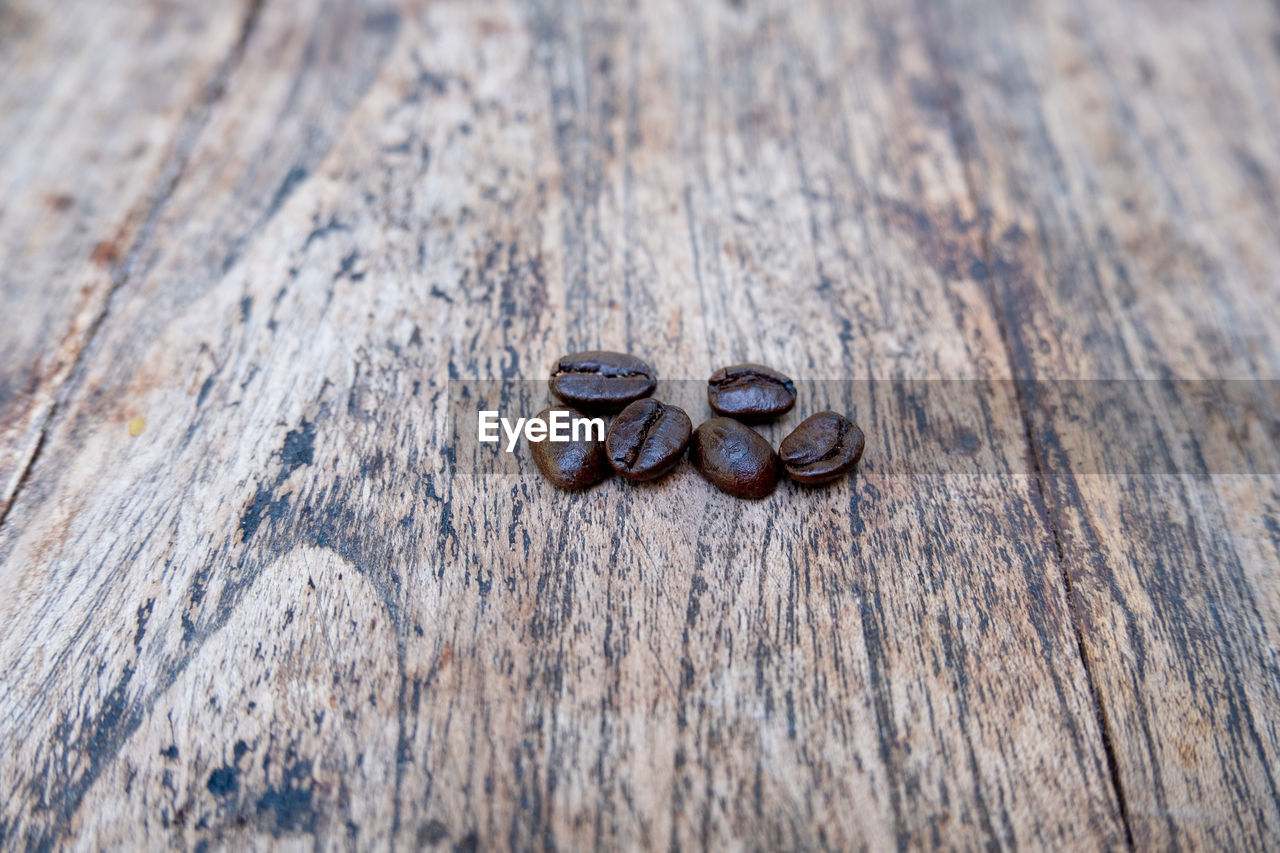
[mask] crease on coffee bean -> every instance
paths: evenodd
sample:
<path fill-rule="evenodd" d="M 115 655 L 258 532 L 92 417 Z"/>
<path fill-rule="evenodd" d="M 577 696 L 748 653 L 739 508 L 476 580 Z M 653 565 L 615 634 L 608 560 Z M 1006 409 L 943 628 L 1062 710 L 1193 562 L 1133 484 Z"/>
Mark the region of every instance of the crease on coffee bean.
<path fill-rule="evenodd" d="M 629 449 L 626 456 L 621 463 L 628 469 L 632 468 L 641 454 L 650 431 L 667 411 L 667 405 L 654 400 L 654 407 L 649 415 L 641 422 L 637 439 Z"/>
<path fill-rule="evenodd" d="M 837 425 L 838 433 L 830 449 L 823 455 L 809 461 L 795 463 L 792 467 L 806 469 L 832 458 L 838 455 L 844 446 L 849 429 L 854 424 L 846 419 L 842 419 Z"/>
<path fill-rule="evenodd" d="M 794 384 L 791 380 L 779 380 L 777 376 L 752 369 L 748 369 L 728 374 L 718 379 L 713 378 L 709 383 L 719 390 L 748 384 L 755 380 L 760 380 L 782 388 L 791 394 L 796 394 Z"/>
<path fill-rule="evenodd" d="M 649 378 L 649 374 L 643 370 L 615 368 L 587 368 L 565 367 L 561 364 L 551 378 L 558 378 L 565 375 L 590 375 L 608 378 L 626 378 L 638 376 Z"/>

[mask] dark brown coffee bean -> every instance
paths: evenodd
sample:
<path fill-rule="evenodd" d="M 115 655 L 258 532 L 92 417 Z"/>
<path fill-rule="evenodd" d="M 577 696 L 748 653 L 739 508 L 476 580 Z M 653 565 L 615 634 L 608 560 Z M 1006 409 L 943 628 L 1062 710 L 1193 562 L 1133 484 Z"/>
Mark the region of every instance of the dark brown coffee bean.
<path fill-rule="evenodd" d="M 650 398 L 631 403 L 612 421 L 606 440 L 606 454 L 609 462 L 620 475 L 629 480 L 644 481 L 655 479 L 673 468 L 688 443 L 692 429 L 691 420 L 682 409 Z"/>
<path fill-rule="evenodd" d="M 792 380 L 783 374 L 766 366 L 755 364 L 739 364 L 718 370 L 708 379 L 708 400 L 711 407 L 717 414 L 748 422 L 771 420 L 790 410 L 795 403 L 796 393 Z"/>
<path fill-rule="evenodd" d="M 583 430 L 576 441 L 559 442 L 547 439 L 528 442 L 535 463 L 542 474 L 556 486 L 566 489 L 578 489 L 590 486 L 606 478 L 612 472 L 605 456 L 605 442 L 594 438 L 595 432 Z M 567 411 L 571 420 L 585 417 L 582 413 L 568 407 L 558 406 L 545 409 L 536 416 L 549 423 L 552 411 Z"/>
<path fill-rule="evenodd" d="M 754 430 L 735 420 L 721 417 L 708 420 L 699 426 L 692 436 L 689 453 L 691 462 L 707 480 L 722 491 L 734 496 L 753 499 L 765 497 L 774 490 L 778 477 L 777 457 L 768 441 Z"/>
<path fill-rule="evenodd" d="M 616 412 L 631 402 L 652 394 L 656 384 L 656 375 L 652 367 L 639 359 L 627 354 L 607 351 L 588 351 L 561 357 L 554 367 L 549 382 L 550 390 L 557 398 L 584 411 L 595 412 Z"/>
<path fill-rule="evenodd" d="M 798 425 L 780 444 L 779 453 L 787 474 L 798 482 L 806 484 L 820 484 L 836 479 L 852 469 L 862 456 L 865 440 L 862 430 L 850 420 L 835 412 L 825 411 L 811 416 Z"/>

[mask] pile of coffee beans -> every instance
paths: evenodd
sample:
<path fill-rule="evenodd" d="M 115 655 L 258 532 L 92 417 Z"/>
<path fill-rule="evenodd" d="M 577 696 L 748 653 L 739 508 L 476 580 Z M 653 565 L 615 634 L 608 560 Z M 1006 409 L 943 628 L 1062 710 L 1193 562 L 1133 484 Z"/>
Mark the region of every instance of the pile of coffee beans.
<path fill-rule="evenodd" d="M 615 472 L 631 481 L 652 481 L 671 471 L 687 449 L 691 463 L 715 488 L 740 498 L 759 499 L 771 494 L 783 472 L 799 483 L 810 485 L 832 482 L 852 469 L 861 457 L 865 442 L 861 429 L 846 417 L 827 410 L 808 417 L 780 443 L 779 452 L 750 425 L 774 420 L 792 409 L 797 398 L 794 382 L 777 370 L 758 364 L 739 364 L 717 370 L 708 380 L 708 404 L 717 415 L 694 429 L 687 413 L 675 406 L 650 398 L 656 387 L 657 374 L 649 364 L 629 354 L 590 350 L 559 358 L 548 381 L 551 392 L 566 405 L 546 409 L 538 416 L 546 420 L 553 409 L 567 411 L 573 416 L 615 414 L 603 441 L 591 436 L 567 442 L 533 442 L 532 453 L 536 466 L 555 485 L 569 490 L 588 487 Z"/>

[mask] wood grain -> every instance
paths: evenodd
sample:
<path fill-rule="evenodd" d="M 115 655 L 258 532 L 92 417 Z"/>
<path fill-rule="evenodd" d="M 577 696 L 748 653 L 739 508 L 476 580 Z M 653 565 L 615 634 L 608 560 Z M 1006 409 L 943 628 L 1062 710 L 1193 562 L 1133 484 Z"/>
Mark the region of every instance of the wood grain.
<path fill-rule="evenodd" d="M 89 139 L 166 138 L 166 154 L 98 176 L 107 212 L 44 236 L 43 190 L 13 194 L 2 208 L 5 300 L 30 321 L 5 325 L 0 387 L 38 390 L 2 398 L 9 504 L 0 540 L 0 845 L 7 847 L 814 848 L 1275 846 L 1279 483 L 1275 476 L 1096 477 L 1056 438 L 1069 432 L 1024 399 L 1036 378 L 1276 376 L 1267 318 L 1277 299 L 1272 180 L 1277 59 L 1263 35 L 1276 10 L 1230 3 L 1227 11 L 1051 4 L 1033 9 L 864 3 L 263 3 L 187 22 L 166 5 L 116 10 L 111 38 L 87 44 L 71 21 L 56 23 L 85 60 L 60 71 L 53 10 L 0 11 L 0 104 L 0 141 L 20 138 L 20 122 L 47 123 L 40 146 L 1 149 L 0 186 L 90 169 Z M 956 416 L 989 453 L 943 477 L 886 473 L 876 445 L 936 452 L 937 433 L 875 401 L 851 412 L 869 438 L 857 476 L 830 489 L 785 486 L 758 504 L 719 495 L 685 465 L 660 483 L 559 493 L 545 481 L 451 467 L 450 382 L 541 377 L 559 353 L 608 346 L 646 356 L 666 379 L 700 379 L 727 362 L 759 360 L 804 379 L 1014 379 Z M 127 260 L 99 283 L 84 328 L 71 298 L 85 249 L 129 221 Z M 100 99 L 80 82 L 96 55 L 127 97 Z M 53 346 L 36 328 L 79 330 L 58 371 L 37 366 Z M 133 127 L 152 88 L 170 108 L 143 131 Z M 775 443 L 809 412 L 802 406 L 765 432 Z M 22 92 L 23 73 L 67 100 Z"/>
<path fill-rule="evenodd" d="M 1266 205 L 1276 151 L 1266 94 L 1275 80 L 1276 55 L 1247 44 L 1258 10 L 1185 6 L 1173 12 L 1137 4 L 1121 9 L 1104 4 L 1051 4 L 1042 10 L 951 10 L 928 20 L 935 52 L 946 73 L 944 94 L 976 193 L 987 211 L 994 309 L 1002 318 L 1015 373 L 1026 377 L 1273 378 L 1280 367 L 1269 326 L 1275 314 L 1280 257 Z M 1280 830 L 1276 769 L 1280 748 L 1280 671 L 1276 667 L 1276 573 L 1275 516 L 1266 505 L 1278 486 L 1277 477 L 1222 478 L 1191 470 L 1180 476 L 1097 477 L 1082 473 L 1082 455 L 1058 437 L 1081 429 L 1050 415 L 1030 422 L 1038 462 L 1046 473 L 1054 526 L 1089 668 L 1103 710 L 1132 841 L 1139 847 L 1272 847 Z M 1157 456 L 1189 440 L 1167 423 L 1152 450 Z M 1153 410 L 1169 405 L 1157 381 L 1148 390 Z"/>
<path fill-rule="evenodd" d="M 36 451 L 65 383 L 106 310 L 112 290 L 129 277 L 156 212 L 185 170 L 186 150 L 221 88 L 227 65 L 236 59 L 243 22 L 252 18 L 239 4 L 199 4 L 101 9 L 97 4 L 67 2 L 56 13 L 38 4 L 7 4 L 0 12 L 0 62 L 5 82 L 0 91 L 0 229 L 0 287 L 5 299 L 4 369 L 0 376 L 0 519 Z"/>

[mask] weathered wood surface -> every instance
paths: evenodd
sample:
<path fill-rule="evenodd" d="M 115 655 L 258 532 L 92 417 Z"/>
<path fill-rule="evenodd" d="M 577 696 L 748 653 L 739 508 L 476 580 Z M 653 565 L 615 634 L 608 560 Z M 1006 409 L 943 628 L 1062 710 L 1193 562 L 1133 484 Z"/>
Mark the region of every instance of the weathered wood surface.
<path fill-rule="evenodd" d="M 100 8 L 96 3 L 64 3 L 59 10 L 41 10 L 38 3 L 0 8 L 0 65 L 5 71 L 0 91 L 0 266 L 6 317 L 3 339 L 5 368 L 0 373 L 0 517 L 29 467 L 65 382 L 102 317 L 112 288 L 128 277 L 138 249 L 145 243 L 154 212 L 182 174 L 187 148 L 198 132 L 209 101 L 217 95 L 227 68 L 238 60 L 244 11 L 233 4 L 176 7 Z"/>
<path fill-rule="evenodd" d="M 1277 769 L 1280 477 L 1097 477 L 1061 437 L 1071 431 L 1025 401 L 1037 377 L 1277 377 L 1277 181 L 1280 12 L 1265 4 L 1049 4 L 739 3 L 353 5 L 264 1 L 241 7 L 159 4 L 90 12 L 31 3 L 0 8 L 0 278 L 4 293 L 0 557 L 0 837 L 5 847 L 60 846 L 590 847 L 1274 847 L 1280 835 Z M 833 490 L 784 489 L 757 505 L 720 496 L 686 468 L 657 486 L 560 494 L 540 480 L 477 477 L 446 465 L 449 378 L 538 378 L 558 353 L 599 344 L 649 355 L 665 377 L 701 378 L 728 361 L 759 359 L 806 378 L 1013 378 L 1019 393 L 990 401 L 980 442 L 1003 453 L 991 470 L 912 478 L 878 471 L 875 447 L 933 441 L 911 424 L 856 410 L 870 443 L 858 477 Z"/>
<path fill-rule="evenodd" d="M 953 93 L 958 145 L 970 162 L 975 196 L 990 215 L 985 228 L 993 266 L 992 283 L 1015 375 L 1040 377 L 1275 377 L 1280 366 L 1274 333 L 1280 294 L 1274 199 L 1276 55 L 1274 43 L 1255 42 L 1261 25 L 1275 32 L 1274 15 L 1245 7 L 1188 5 L 1167 14 L 1098 1 L 1035 15 L 956 8 L 936 18 L 937 50 Z M 1080 636 L 1106 723 L 1128 828 L 1139 848 L 1274 846 L 1280 833 L 1278 616 L 1276 477 L 1080 477 L 1089 466 L 1057 436 L 1078 431 L 1049 417 L 1030 425 Z M 1189 439 L 1166 428 L 1155 456 Z M 1165 406 L 1158 383 L 1150 383 L 1151 406 Z"/>

